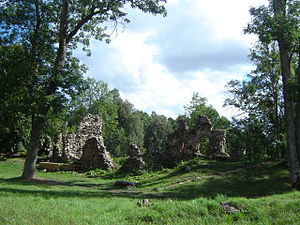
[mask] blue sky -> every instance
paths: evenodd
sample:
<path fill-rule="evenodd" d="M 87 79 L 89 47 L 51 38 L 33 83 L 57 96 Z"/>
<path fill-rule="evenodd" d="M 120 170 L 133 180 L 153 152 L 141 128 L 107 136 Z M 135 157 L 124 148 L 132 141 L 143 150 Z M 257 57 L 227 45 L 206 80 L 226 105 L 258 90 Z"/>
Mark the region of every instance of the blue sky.
<path fill-rule="evenodd" d="M 253 68 L 247 57 L 250 47 L 255 41 L 255 37 L 243 35 L 243 29 L 251 19 L 248 12 L 250 6 L 267 4 L 268 0 L 212 0 L 208 1 L 198 0 L 168 0 L 167 7 L 168 17 L 154 16 L 134 10 L 129 10 L 128 15 L 131 21 L 124 29 L 120 27 L 117 33 L 113 34 L 111 43 L 107 44 L 93 40 L 91 46 L 92 56 L 87 58 L 81 51 L 76 51 L 76 55 L 89 69 L 88 76 L 107 82 L 111 88 L 118 88 L 122 97 L 134 104 L 135 108 L 151 113 L 152 111 L 173 117 L 184 113 L 183 106 L 188 104 L 194 92 L 198 92 L 202 97 L 206 97 L 209 103 L 218 110 L 220 114 L 229 118 L 235 114 L 235 110 L 222 107 L 227 94 L 224 87 L 230 79 L 243 79 Z"/>

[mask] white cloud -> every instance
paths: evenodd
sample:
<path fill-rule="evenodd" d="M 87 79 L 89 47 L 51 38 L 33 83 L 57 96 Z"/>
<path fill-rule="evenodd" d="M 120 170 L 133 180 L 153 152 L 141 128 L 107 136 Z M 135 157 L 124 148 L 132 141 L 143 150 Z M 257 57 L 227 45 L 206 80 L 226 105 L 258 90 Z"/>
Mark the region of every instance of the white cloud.
<path fill-rule="evenodd" d="M 214 0 L 207 1 L 185 0 L 169 0 L 169 14 L 167 18 L 153 17 L 139 13 L 133 13 L 132 24 L 127 27 L 125 32 L 121 33 L 108 45 L 94 41 L 92 43 L 92 58 L 79 57 L 90 67 L 90 75 L 108 82 L 111 86 L 119 89 L 122 97 L 128 99 L 138 109 L 149 112 L 154 111 L 168 116 L 175 117 L 179 114 L 184 114 L 183 106 L 188 104 L 194 92 L 198 92 L 202 96 L 207 98 L 209 103 L 215 107 L 221 114 L 231 118 L 233 111 L 222 108 L 225 99 L 224 86 L 230 79 L 242 79 L 251 69 L 251 65 L 244 59 L 238 57 L 246 57 L 245 49 L 251 40 L 243 35 L 242 30 L 249 20 L 248 11 L 251 4 L 255 5 L 264 3 L 268 0 L 230 0 L 226 1 Z M 177 62 L 185 64 L 182 68 L 176 66 Z M 170 63 L 163 63 L 164 59 L 171 59 Z M 229 65 L 226 69 L 221 63 Z M 171 56 L 176 56 L 176 60 L 172 60 Z"/>

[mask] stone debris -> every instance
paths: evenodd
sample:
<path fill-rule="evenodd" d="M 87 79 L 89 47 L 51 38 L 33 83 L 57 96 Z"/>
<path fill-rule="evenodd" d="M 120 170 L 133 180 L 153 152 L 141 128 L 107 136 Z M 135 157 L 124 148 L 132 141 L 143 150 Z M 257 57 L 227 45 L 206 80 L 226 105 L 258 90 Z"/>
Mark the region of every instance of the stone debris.
<path fill-rule="evenodd" d="M 149 200 L 150 199 L 143 199 L 139 201 L 138 200 L 137 205 L 140 207 L 151 206 L 152 205 Z"/>
<path fill-rule="evenodd" d="M 208 117 L 202 115 L 198 115 L 194 128 L 189 130 L 188 137 L 183 155 L 184 160 L 189 160 L 194 158 L 198 156 L 202 156 L 201 152 L 200 151 L 200 144 L 204 139 L 205 138 L 209 136 L 211 131 L 212 127 L 211 123 Z"/>
<path fill-rule="evenodd" d="M 178 126 L 176 130 L 172 134 L 168 136 L 166 147 L 166 151 L 163 158 L 162 156 L 162 162 L 157 162 L 167 167 L 172 167 L 176 166 L 179 162 L 185 160 L 189 160 L 199 156 L 206 156 L 209 158 L 228 158 L 229 156 L 225 151 L 226 130 L 217 129 L 212 129 L 212 125 L 208 117 L 202 115 L 198 115 L 195 124 L 193 128 L 189 128 L 186 119 L 182 118 L 177 121 Z M 156 153 L 155 149 L 158 149 L 158 145 L 159 141 L 154 138 L 153 141 L 148 145 L 152 147 L 148 151 L 152 154 Z M 209 143 L 208 148 L 205 154 L 201 148 L 200 144 L 205 138 L 209 138 Z"/>
<path fill-rule="evenodd" d="M 225 151 L 226 131 L 219 129 L 212 129 L 212 125 L 208 117 L 202 115 L 198 115 L 192 128 L 188 127 L 187 119 L 182 118 L 177 121 L 177 128 L 167 139 L 164 152 L 159 152 L 159 146 L 161 142 L 158 137 L 150 138 L 147 152 L 143 156 L 140 150 L 135 144 L 130 144 L 128 152 L 129 157 L 120 168 L 126 171 L 140 171 L 146 169 L 146 164 L 143 157 L 147 160 L 147 164 L 156 167 L 164 166 L 169 167 L 175 167 L 180 161 L 189 160 L 199 156 L 205 156 L 212 159 L 228 158 L 229 156 Z M 106 149 L 102 135 L 102 120 L 97 116 L 88 114 L 79 125 L 75 133 L 65 134 L 60 134 L 54 141 L 52 153 L 49 160 L 56 162 L 79 162 L 85 168 L 92 169 L 96 168 L 105 169 L 115 168 L 109 153 Z M 208 148 L 205 153 L 200 145 L 206 138 L 209 139 Z"/>
<path fill-rule="evenodd" d="M 225 211 L 226 213 L 230 214 L 234 214 L 239 212 L 241 211 L 232 204 L 233 203 L 227 202 L 221 202 L 220 204 Z"/>
<path fill-rule="evenodd" d="M 114 186 L 129 187 L 137 187 L 138 183 L 139 182 L 133 182 L 121 180 L 118 180 L 114 182 Z"/>
<path fill-rule="evenodd" d="M 145 170 L 146 168 L 146 164 L 144 160 L 143 159 L 142 154 L 139 148 L 134 144 L 130 144 L 128 153 L 129 157 L 123 164 L 121 168 L 121 170 L 129 172 Z"/>

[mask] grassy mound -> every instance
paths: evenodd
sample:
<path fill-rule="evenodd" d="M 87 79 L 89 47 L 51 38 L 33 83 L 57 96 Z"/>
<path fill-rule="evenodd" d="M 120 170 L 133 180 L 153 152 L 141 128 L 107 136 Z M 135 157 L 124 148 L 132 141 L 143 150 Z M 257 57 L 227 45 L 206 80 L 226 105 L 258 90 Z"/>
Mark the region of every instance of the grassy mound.
<path fill-rule="evenodd" d="M 300 224 L 300 193 L 290 189 L 288 171 L 282 163 L 276 162 L 253 163 L 221 162 L 197 159 L 180 165 L 174 169 L 165 169 L 160 171 L 131 176 L 119 174 L 115 171 L 106 172 L 99 170 L 90 171 L 85 173 L 67 172 L 47 172 L 39 171 L 38 175 L 41 179 L 37 181 L 18 181 L 10 178 L 19 176 L 22 172 L 23 160 L 19 158 L 0 161 L 0 224 L 58 224 L 94 224 L 223 224 Z M 114 181 L 119 179 L 140 182 L 136 188 L 122 188 L 113 186 Z"/>

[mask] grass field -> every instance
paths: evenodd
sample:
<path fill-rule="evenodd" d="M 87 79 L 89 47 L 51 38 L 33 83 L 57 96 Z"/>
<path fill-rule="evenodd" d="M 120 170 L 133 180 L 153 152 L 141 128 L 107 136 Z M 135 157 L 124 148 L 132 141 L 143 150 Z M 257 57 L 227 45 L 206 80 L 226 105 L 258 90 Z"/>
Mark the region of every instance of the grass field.
<path fill-rule="evenodd" d="M 24 160 L 21 157 L 0 162 L 0 224 L 35 224 L 39 225 L 46 224 L 62 225 L 107 224 L 115 225 L 120 224 L 247 224 L 300 224 L 300 193 L 291 189 L 289 183 L 289 175 L 284 165 L 278 162 L 250 163 L 225 162 L 209 161 L 199 159 L 182 164 L 173 170 L 169 169 L 133 176 L 127 176 L 119 174 L 114 171 L 106 172 L 100 170 L 90 171 L 85 173 L 67 172 L 47 172 L 39 171 L 38 176 L 42 178 L 39 182 L 23 182 L 10 179 L 21 175 Z M 123 180 L 140 182 L 136 188 L 118 188 L 113 185 L 115 180 Z M 236 210 L 233 214 L 221 205 L 225 203 Z"/>

